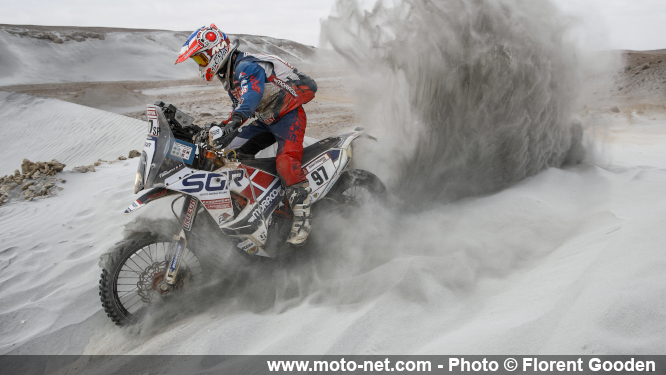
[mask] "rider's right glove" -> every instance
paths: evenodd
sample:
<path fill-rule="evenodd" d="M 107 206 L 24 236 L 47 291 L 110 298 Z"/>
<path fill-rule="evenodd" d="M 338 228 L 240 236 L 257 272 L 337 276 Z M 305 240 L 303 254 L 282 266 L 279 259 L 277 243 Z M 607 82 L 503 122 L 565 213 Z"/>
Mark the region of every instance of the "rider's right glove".
<path fill-rule="evenodd" d="M 243 118 L 241 114 L 235 112 L 226 124 L 224 128 L 225 135 L 227 135 L 235 131 L 241 126 L 243 122 Z"/>
<path fill-rule="evenodd" d="M 238 133 L 238 129 L 241 125 L 243 121 L 242 115 L 238 114 L 234 114 L 224 127 L 224 129 L 218 126 L 211 126 L 209 133 L 209 144 L 216 149 L 220 149 L 226 146 Z"/>

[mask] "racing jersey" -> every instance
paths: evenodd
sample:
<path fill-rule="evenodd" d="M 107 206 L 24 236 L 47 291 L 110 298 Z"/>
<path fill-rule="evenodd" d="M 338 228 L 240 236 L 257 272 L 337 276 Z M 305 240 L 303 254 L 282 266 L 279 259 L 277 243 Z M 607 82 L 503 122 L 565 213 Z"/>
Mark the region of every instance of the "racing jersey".
<path fill-rule="evenodd" d="M 288 63 L 273 55 L 256 54 L 240 52 L 233 67 L 232 77 L 235 81 L 228 92 L 233 104 L 234 113 L 239 113 L 246 119 L 254 115 L 258 120 L 268 125 L 273 123 L 287 113 L 310 101 L 314 98 L 317 88 L 315 81 L 308 76 L 300 72 Z"/>

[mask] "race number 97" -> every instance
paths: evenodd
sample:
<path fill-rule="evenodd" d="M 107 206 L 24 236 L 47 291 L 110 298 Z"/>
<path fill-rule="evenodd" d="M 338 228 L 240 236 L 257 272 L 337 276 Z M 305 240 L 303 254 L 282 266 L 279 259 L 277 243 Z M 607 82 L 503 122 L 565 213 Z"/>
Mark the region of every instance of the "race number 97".
<path fill-rule="evenodd" d="M 327 181 L 328 181 L 329 177 L 326 172 L 325 167 L 323 165 L 311 173 L 311 175 L 315 182 L 317 186 L 321 186 L 323 184 Z"/>

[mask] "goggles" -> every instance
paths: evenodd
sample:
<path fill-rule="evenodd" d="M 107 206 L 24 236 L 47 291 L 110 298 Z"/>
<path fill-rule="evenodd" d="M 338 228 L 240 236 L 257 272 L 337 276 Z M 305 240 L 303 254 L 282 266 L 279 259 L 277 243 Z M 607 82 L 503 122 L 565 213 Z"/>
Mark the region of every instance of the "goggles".
<path fill-rule="evenodd" d="M 208 65 L 210 61 L 210 60 L 206 52 L 205 51 L 200 53 L 193 56 L 192 57 L 193 60 L 200 66 L 204 67 Z"/>

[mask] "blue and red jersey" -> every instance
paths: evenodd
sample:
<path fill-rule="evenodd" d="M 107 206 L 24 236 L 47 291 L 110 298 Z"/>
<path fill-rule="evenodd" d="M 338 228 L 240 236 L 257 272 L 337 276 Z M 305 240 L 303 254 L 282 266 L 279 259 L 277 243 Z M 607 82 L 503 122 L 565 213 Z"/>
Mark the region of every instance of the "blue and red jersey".
<path fill-rule="evenodd" d="M 270 125 L 286 114 L 308 102 L 314 98 L 317 88 L 315 81 L 307 75 L 301 73 L 288 63 L 275 56 L 240 52 L 232 68 L 233 84 L 229 94 L 233 104 L 234 112 L 242 115 L 245 120 L 254 115 L 257 119 L 265 124 Z"/>

